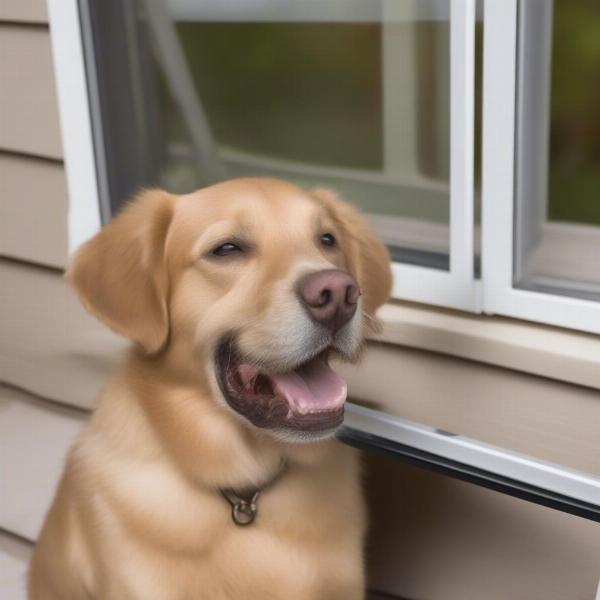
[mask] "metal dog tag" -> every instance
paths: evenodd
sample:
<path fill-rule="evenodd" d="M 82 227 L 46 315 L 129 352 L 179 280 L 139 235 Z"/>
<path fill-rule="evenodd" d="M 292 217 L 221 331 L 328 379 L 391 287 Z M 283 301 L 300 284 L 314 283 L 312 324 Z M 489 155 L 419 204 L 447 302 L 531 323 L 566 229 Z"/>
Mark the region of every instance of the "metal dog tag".
<path fill-rule="evenodd" d="M 279 478 L 287 469 L 287 463 L 282 460 L 279 470 L 270 480 L 254 491 L 252 495 L 245 495 L 245 498 L 231 489 L 219 489 L 220 493 L 230 505 L 232 510 L 231 515 L 234 524 L 238 526 L 246 526 L 251 524 L 255 521 L 258 510 L 258 500 L 261 492 L 276 482 Z"/>
<path fill-rule="evenodd" d="M 235 524 L 241 526 L 250 525 L 255 519 L 257 512 L 257 505 L 253 502 L 250 503 L 245 500 L 240 500 L 232 505 L 232 518 Z"/>

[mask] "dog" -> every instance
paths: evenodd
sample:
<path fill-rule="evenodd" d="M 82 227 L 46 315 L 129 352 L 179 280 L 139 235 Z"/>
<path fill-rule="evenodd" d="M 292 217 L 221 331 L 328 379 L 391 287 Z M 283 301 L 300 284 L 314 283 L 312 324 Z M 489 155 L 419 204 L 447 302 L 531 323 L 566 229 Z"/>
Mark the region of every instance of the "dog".
<path fill-rule="evenodd" d="M 144 191 L 78 251 L 66 275 L 88 312 L 134 343 L 120 372 L 105 386 L 93 415 L 72 449 L 31 561 L 28 589 L 30 600 L 228 600 L 349 600 L 365 598 L 363 548 L 366 524 L 358 453 L 334 439 L 335 429 L 342 423 L 347 384 L 329 367 L 329 360 L 357 361 L 363 348 L 365 335 L 376 324 L 375 311 L 390 295 L 391 278 L 389 253 L 356 210 L 328 190 L 306 191 L 287 182 L 264 178 L 230 180 L 180 197 L 160 190 Z"/>

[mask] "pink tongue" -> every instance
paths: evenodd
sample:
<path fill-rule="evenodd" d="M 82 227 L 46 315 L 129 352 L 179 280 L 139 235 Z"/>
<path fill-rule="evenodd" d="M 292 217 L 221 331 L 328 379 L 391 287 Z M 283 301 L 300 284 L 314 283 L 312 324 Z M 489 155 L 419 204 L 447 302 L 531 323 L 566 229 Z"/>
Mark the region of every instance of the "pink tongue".
<path fill-rule="evenodd" d="M 346 382 L 330 368 L 326 361 L 320 358 L 316 358 L 305 366 L 289 373 L 270 376 L 276 391 L 285 396 L 288 402 L 304 414 L 315 411 L 333 410 L 342 406 L 346 398 L 347 390 Z"/>

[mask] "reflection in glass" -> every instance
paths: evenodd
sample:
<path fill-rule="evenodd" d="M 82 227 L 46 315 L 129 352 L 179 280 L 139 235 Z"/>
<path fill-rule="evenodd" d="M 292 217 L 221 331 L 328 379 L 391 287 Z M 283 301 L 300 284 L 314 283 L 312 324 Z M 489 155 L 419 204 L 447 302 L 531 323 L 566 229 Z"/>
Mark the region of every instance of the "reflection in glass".
<path fill-rule="evenodd" d="M 520 156 L 518 163 L 516 249 L 515 275 L 517 284 L 522 287 L 585 298 L 600 299 L 600 145 L 600 5 L 584 0 L 531 1 L 522 3 L 521 20 L 521 65 L 522 73 L 519 106 L 520 113 L 518 137 Z"/>
<path fill-rule="evenodd" d="M 185 192 L 219 179 L 251 175 L 282 177 L 306 186 L 326 186 L 334 189 L 366 211 L 398 260 L 445 269 L 449 268 L 449 161 L 450 129 L 449 0 L 348 3 L 343 11 L 338 2 L 241 4 L 233 7 L 227 3 L 172 0 L 163 6 L 148 0 L 126 3 L 115 0 L 88 0 L 100 100 L 107 167 L 107 189 L 113 209 L 141 185 L 161 185 L 175 192 Z M 120 55 L 111 56 L 109 46 L 120 43 Z M 128 149 L 118 161 L 119 147 Z M 124 100 L 128 89 L 132 103 Z"/>

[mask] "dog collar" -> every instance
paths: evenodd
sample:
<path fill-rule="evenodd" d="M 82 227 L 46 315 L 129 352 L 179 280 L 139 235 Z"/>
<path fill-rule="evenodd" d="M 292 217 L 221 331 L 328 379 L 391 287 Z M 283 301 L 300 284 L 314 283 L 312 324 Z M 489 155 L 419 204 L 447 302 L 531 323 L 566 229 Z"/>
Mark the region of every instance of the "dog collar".
<path fill-rule="evenodd" d="M 272 486 L 283 474 L 287 469 L 287 464 L 283 459 L 278 470 L 266 483 L 261 486 L 241 493 L 229 488 L 220 488 L 220 493 L 231 506 L 231 516 L 234 523 L 238 526 L 246 526 L 252 524 L 256 518 L 258 511 L 258 500 L 261 492 Z"/>

